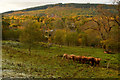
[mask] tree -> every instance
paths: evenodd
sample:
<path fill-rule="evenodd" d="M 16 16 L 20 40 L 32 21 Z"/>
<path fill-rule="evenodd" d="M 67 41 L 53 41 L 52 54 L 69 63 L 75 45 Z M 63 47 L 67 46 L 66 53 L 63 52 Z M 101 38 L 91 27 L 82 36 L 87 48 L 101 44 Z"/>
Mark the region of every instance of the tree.
<path fill-rule="evenodd" d="M 79 37 L 78 41 L 80 45 L 84 46 L 88 46 L 88 35 L 87 34 L 83 32 L 82 34 L 82 32 L 80 33 L 79 33 L 78 37 Z"/>
<path fill-rule="evenodd" d="M 71 46 L 77 46 L 78 44 L 78 33 L 76 32 L 67 31 L 66 35 L 65 39 L 66 37 L 65 41 L 66 45 Z"/>
<path fill-rule="evenodd" d="M 93 22 L 97 24 L 97 27 L 90 27 L 85 29 L 91 29 L 95 30 L 100 34 L 101 38 L 101 42 L 103 46 L 104 49 L 107 50 L 112 50 L 109 48 L 107 48 L 108 44 L 108 40 L 111 40 L 109 35 L 111 34 L 112 29 L 116 27 L 118 29 L 119 29 L 118 26 L 120 26 L 119 23 L 119 18 L 118 13 L 114 13 L 114 14 L 109 11 L 110 10 L 104 9 L 101 7 L 103 6 L 98 6 L 97 12 L 98 10 L 99 14 L 99 15 L 93 18 L 92 19 Z"/>
<path fill-rule="evenodd" d="M 52 23 L 55 23 L 52 25 L 54 25 L 56 29 L 61 29 L 65 28 L 65 25 L 63 21 L 64 20 L 58 19 Z"/>
<path fill-rule="evenodd" d="M 54 35 L 54 42 L 60 45 L 60 46 L 64 44 L 65 42 L 65 30 L 57 30 Z"/>
<path fill-rule="evenodd" d="M 34 22 L 29 20 L 25 22 L 24 26 L 25 28 L 23 30 L 21 35 L 20 36 L 20 42 L 21 42 L 27 46 L 30 54 L 31 54 L 31 48 L 39 42 L 42 41 L 43 37 L 42 39 L 43 36 L 41 30 L 39 29 L 39 25 L 38 25 Z"/>
<path fill-rule="evenodd" d="M 116 7 L 115 5 L 115 9 L 116 9 L 118 13 L 117 16 L 113 14 L 112 15 L 114 18 L 113 22 L 114 21 L 120 26 L 120 1 L 118 0 L 114 0 L 115 3 L 117 3 Z M 114 3 L 113 2 L 113 4 L 114 4 Z M 119 27 L 119 28 L 120 28 L 120 27 Z"/>
<path fill-rule="evenodd" d="M 4 19 L 3 17 L 2 24 L 2 38 L 3 40 L 8 39 L 9 34 L 6 32 L 9 32 L 10 28 L 9 30 L 10 23 L 10 19 L 8 18 L 9 19 Z"/>
<path fill-rule="evenodd" d="M 86 30 L 85 33 L 88 41 L 87 42 L 88 46 L 90 46 L 95 47 L 100 46 L 100 37 L 97 32 L 97 31 L 90 29 L 88 30 Z"/>
<path fill-rule="evenodd" d="M 3 30 L 8 30 L 10 25 L 10 19 L 4 19 L 3 18 L 2 23 Z"/>

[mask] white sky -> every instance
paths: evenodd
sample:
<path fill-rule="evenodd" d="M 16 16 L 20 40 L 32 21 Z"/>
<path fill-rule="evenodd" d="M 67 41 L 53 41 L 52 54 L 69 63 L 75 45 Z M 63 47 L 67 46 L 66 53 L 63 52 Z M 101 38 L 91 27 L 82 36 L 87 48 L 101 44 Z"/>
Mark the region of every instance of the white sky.
<path fill-rule="evenodd" d="M 47 4 L 63 3 L 102 3 L 107 4 L 112 3 L 113 0 L 0 0 L 0 13 L 13 10 L 18 10 L 27 8 L 32 7 L 39 6 Z"/>

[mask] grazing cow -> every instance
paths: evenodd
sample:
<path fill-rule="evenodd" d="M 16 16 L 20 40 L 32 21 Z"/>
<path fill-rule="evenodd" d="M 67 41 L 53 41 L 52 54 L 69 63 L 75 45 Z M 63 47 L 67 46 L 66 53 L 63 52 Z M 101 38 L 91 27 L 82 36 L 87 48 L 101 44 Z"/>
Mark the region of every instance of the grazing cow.
<path fill-rule="evenodd" d="M 74 61 L 81 62 L 82 58 L 81 56 L 74 56 Z"/>
<path fill-rule="evenodd" d="M 104 51 L 104 53 L 107 53 L 107 51 Z"/>
<path fill-rule="evenodd" d="M 101 60 L 100 58 L 94 58 L 95 62 L 95 66 L 97 66 L 98 64 L 98 67 Z"/>
<path fill-rule="evenodd" d="M 88 63 L 92 65 L 93 66 L 95 62 L 95 61 L 94 57 L 87 57 L 87 61 L 86 59 L 87 63 Z"/>
<path fill-rule="evenodd" d="M 73 58 L 70 56 L 72 55 L 67 55 L 66 59 L 68 59 L 68 60 Z"/>
<path fill-rule="evenodd" d="M 111 54 L 115 54 L 110 51 L 104 51 L 104 53 Z"/>
<path fill-rule="evenodd" d="M 71 55 L 70 55 L 72 60 L 75 61 L 75 55 L 73 54 Z"/>
<path fill-rule="evenodd" d="M 81 56 L 81 61 L 83 64 L 86 63 L 87 59 L 87 57 L 85 56 Z"/>
<path fill-rule="evenodd" d="M 63 58 L 66 58 L 68 54 L 63 54 Z"/>
<path fill-rule="evenodd" d="M 104 51 L 104 53 L 110 54 L 110 51 Z"/>
<path fill-rule="evenodd" d="M 69 59 L 72 59 L 72 56 L 67 54 L 65 54 L 64 53 L 63 58 Z"/>
<path fill-rule="evenodd" d="M 98 64 L 98 67 L 101 60 L 100 58 L 89 57 L 83 56 L 76 56 L 72 54 L 73 55 L 64 54 L 63 57 L 64 58 L 68 60 L 71 60 L 76 61 L 80 63 L 80 62 L 84 64 L 85 63 L 91 64 L 93 67 L 94 63 L 96 67 Z"/>

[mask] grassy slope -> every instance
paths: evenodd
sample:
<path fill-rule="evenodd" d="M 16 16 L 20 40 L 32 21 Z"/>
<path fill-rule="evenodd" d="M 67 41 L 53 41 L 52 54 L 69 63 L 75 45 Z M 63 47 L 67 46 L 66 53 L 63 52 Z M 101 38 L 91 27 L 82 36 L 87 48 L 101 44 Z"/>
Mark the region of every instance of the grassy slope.
<path fill-rule="evenodd" d="M 104 54 L 102 49 L 86 47 L 70 47 L 64 46 L 61 48 L 60 48 L 56 46 L 50 47 L 49 49 L 47 48 L 37 47 L 33 49 L 32 48 L 32 53 L 30 56 L 27 52 L 27 49 L 21 46 L 20 47 L 17 45 L 13 47 L 8 47 L 8 43 L 5 48 L 4 46 L 3 49 L 3 70 L 13 70 L 17 73 L 24 73 L 28 75 L 28 77 L 32 76 L 34 77 L 49 78 L 53 77 L 55 78 L 59 77 L 66 78 L 91 78 L 105 78 L 109 77 L 114 78 L 118 77 L 118 71 L 116 70 L 118 67 L 118 58 L 117 60 L 118 54 Z M 65 53 L 79 55 L 98 57 L 100 57 L 102 60 L 100 64 L 100 67 L 93 67 L 88 64 L 85 64 L 73 63 L 73 61 L 69 61 L 61 58 L 62 57 L 57 57 L 58 55 L 62 55 Z M 107 65 L 110 60 L 109 68 L 106 68 L 106 64 Z M 5 75 L 7 76 L 13 76 L 17 77 L 13 74 L 9 75 Z M 9 46 L 11 45 L 10 43 Z M 12 46 L 14 45 L 13 43 Z M 4 73 L 4 71 L 2 72 Z M 6 74 L 2 74 L 4 75 Z M 5 44 L 4 45 L 5 47 Z M 22 52 L 19 52 L 20 51 Z"/>

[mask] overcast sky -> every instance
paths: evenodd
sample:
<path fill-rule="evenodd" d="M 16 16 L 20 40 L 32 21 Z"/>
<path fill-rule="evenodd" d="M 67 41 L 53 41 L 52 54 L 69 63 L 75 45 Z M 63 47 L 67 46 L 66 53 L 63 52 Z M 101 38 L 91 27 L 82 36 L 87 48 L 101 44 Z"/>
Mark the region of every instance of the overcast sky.
<path fill-rule="evenodd" d="M 0 13 L 13 10 L 18 10 L 27 8 L 31 7 L 44 5 L 48 4 L 63 3 L 103 3 L 101 4 L 105 3 L 103 4 L 108 4 L 112 3 L 113 0 L 0 0 Z"/>

